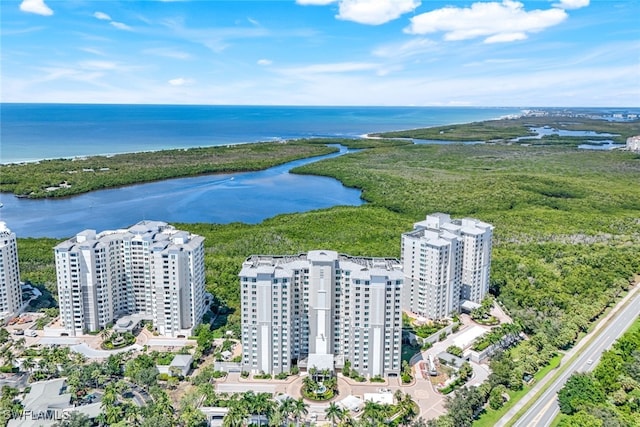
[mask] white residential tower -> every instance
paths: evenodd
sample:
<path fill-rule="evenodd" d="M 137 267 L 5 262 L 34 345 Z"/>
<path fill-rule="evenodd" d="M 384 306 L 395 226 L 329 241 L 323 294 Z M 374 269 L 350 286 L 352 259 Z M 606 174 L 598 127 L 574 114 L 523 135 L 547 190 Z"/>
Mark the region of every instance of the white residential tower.
<path fill-rule="evenodd" d="M 6 319 L 18 313 L 22 305 L 22 295 L 21 290 L 16 235 L 7 226 L 5 222 L 0 222 L 0 319 Z"/>
<path fill-rule="evenodd" d="M 401 369 L 401 349 L 402 327 L 401 292 L 403 277 L 398 260 L 346 256 L 333 251 L 319 250 L 295 256 L 252 256 L 245 261 L 240 273 L 242 322 L 243 369 L 254 372 L 277 373 L 289 371 L 295 361 L 302 367 L 333 370 L 342 367 L 345 360 L 349 360 L 353 369 L 366 376 L 385 376 L 399 373 Z"/>
<path fill-rule="evenodd" d="M 439 319 L 449 316 L 454 312 L 459 312 L 461 303 L 468 300 L 479 304 L 488 291 L 491 256 L 493 226 L 476 219 L 468 218 L 452 220 L 448 214 L 437 213 L 427 216 L 425 221 L 414 224 L 414 231 L 402 234 L 402 259 L 405 282 L 403 293 L 403 308 L 416 314 L 431 319 Z"/>
<path fill-rule="evenodd" d="M 122 316 L 134 314 L 153 321 L 153 326 L 161 335 L 175 336 L 190 336 L 206 311 L 205 300 L 204 243 L 203 237 L 178 230 L 164 222 L 143 221 L 127 229 L 104 231 L 98 234 L 93 230 L 86 230 L 55 247 L 55 256 L 61 320 L 66 331 L 72 335 L 103 329 Z"/>

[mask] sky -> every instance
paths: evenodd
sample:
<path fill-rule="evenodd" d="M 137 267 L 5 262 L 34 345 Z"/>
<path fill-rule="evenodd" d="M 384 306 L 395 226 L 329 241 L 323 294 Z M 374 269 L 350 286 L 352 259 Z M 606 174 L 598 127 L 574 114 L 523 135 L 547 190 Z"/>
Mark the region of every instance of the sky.
<path fill-rule="evenodd" d="M 267 0 L 260 1 L 166 0 L 127 1 L 47 0 L 1 0 L 0 5 L 0 101 L 5 102 L 250 105 L 451 106 L 640 107 L 640 0 L 437 1 L 425 0 Z"/>

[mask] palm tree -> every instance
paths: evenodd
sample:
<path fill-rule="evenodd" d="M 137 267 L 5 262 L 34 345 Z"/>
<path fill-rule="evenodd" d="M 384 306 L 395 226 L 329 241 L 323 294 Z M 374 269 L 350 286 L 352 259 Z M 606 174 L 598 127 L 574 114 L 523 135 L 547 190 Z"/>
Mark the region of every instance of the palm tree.
<path fill-rule="evenodd" d="M 26 370 L 31 374 L 33 369 L 35 366 L 36 365 L 34 360 L 31 358 L 27 358 L 23 360 L 22 364 L 22 368 Z"/>
<path fill-rule="evenodd" d="M 331 402 L 327 408 L 325 409 L 326 417 L 331 423 L 332 427 L 335 427 L 336 423 L 336 421 L 340 420 L 342 415 L 342 410 L 336 403 L 332 402 Z"/>
<path fill-rule="evenodd" d="M 13 367 L 13 363 L 14 363 L 16 358 L 11 349 L 12 348 L 8 348 L 3 354 L 4 361 L 5 365 Z"/>
<path fill-rule="evenodd" d="M 235 404 L 231 406 L 230 405 L 228 413 L 224 416 L 223 423 L 223 427 L 242 427 L 244 424 L 246 419 L 249 415 L 249 413 L 245 407 L 241 404 Z"/>
<path fill-rule="evenodd" d="M 269 393 L 258 393 L 253 400 L 253 410 L 257 415 L 261 416 L 260 418 L 259 425 L 262 425 L 262 420 L 263 416 L 268 419 L 270 414 L 272 413 L 275 407 L 275 402 L 271 400 Z"/>
<path fill-rule="evenodd" d="M 405 393 L 401 400 L 398 402 L 397 406 L 401 425 L 408 425 L 418 414 L 414 401 L 408 393 Z"/>
<path fill-rule="evenodd" d="M 295 401 L 295 400 L 289 397 L 282 401 L 280 405 L 279 410 L 281 412 L 285 419 L 285 421 L 288 421 L 290 416 L 294 413 Z"/>
<path fill-rule="evenodd" d="M 100 336 L 104 342 L 108 341 L 111 337 L 112 333 L 110 329 L 106 328 L 105 328 L 101 331 L 100 332 Z"/>
<path fill-rule="evenodd" d="M 122 419 L 122 408 L 118 405 L 113 405 L 105 407 L 105 420 L 108 425 L 114 424 Z"/>
<path fill-rule="evenodd" d="M 81 366 L 85 364 L 87 359 L 85 355 L 81 353 L 73 353 L 72 358 L 72 363 L 77 366 Z"/>
<path fill-rule="evenodd" d="M 312 376 L 305 376 L 303 380 L 303 385 L 305 389 L 309 392 L 314 392 L 318 387 L 317 383 L 316 382 Z"/>
<path fill-rule="evenodd" d="M 404 397 L 404 394 L 401 389 L 399 389 L 394 392 L 394 398 L 396 402 L 397 405 L 399 405 L 402 401 Z"/>
<path fill-rule="evenodd" d="M 301 397 L 300 399 L 294 400 L 293 413 L 293 415 L 297 425 L 298 427 L 300 424 L 300 419 L 308 414 L 308 406 Z"/>
<path fill-rule="evenodd" d="M 317 368 L 315 368 L 315 365 L 308 370 L 309 375 L 314 379 L 314 381 L 316 380 L 316 376 L 318 372 Z"/>
<path fill-rule="evenodd" d="M 102 397 L 101 403 L 101 407 L 104 411 L 104 408 L 111 406 L 115 404 L 117 400 L 117 393 L 114 387 L 110 384 L 106 388 Z"/>
<path fill-rule="evenodd" d="M 269 424 L 267 424 L 271 427 L 282 427 L 286 420 L 286 418 L 282 412 L 283 411 L 277 410 L 272 412 L 269 418 Z"/>
<path fill-rule="evenodd" d="M 362 414 L 362 420 L 366 421 L 370 426 L 376 426 L 384 422 L 384 413 L 383 408 L 380 404 L 370 401 L 366 401 L 364 407 Z"/>

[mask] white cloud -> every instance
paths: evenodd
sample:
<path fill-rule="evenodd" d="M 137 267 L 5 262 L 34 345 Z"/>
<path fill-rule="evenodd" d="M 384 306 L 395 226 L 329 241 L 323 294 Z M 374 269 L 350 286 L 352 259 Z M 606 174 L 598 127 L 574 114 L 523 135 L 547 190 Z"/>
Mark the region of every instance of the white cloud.
<path fill-rule="evenodd" d="M 120 67 L 117 63 L 109 61 L 84 61 L 78 64 L 82 69 L 93 70 L 116 70 Z"/>
<path fill-rule="evenodd" d="M 502 33 L 487 37 L 485 40 L 485 43 L 500 43 L 518 41 L 527 39 L 526 33 L 522 32 L 514 32 L 510 33 Z"/>
<path fill-rule="evenodd" d="M 29 13 L 39 14 L 45 16 L 50 16 L 54 13 L 52 9 L 47 6 L 43 0 L 23 0 L 19 7 L 21 11 Z"/>
<path fill-rule="evenodd" d="M 133 29 L 129 26 L 123 23 L 114 21 L 111 21 L 110 24 L 114 27 L 118 29 L 129 31 Z"/>
<path fill-rule="evenodd" d="M 361 24 L 374 25 L 380 25 L 395 19 L 406 13 L 411 12 L 421 5 L 421 0 L 295 0 L 299 5 L 327 5 L 338 2 L 339 8 L 339 12 L 335 17 L 342 20 L 357 22 Z"/>
<path fill-rule="evenodd" d="M 108 21 L 110 25 L 111 25 L 116 28 L 122 30 L 131 31 L 132 29 L 131 27 L 126 24 L 112 20 L 111 16 L 103 12 L 97 11 L 92 15 L 96 18 L 100 20 Z"/>
<path fill-rule="evenodd" d="M 93 48 L 85 47 L 83 48 L 79 48 L 79 50 L 95 55 L 100 56 L 105 56 L 105 54 L 103 51 Z"/>
<path fill-rule="evenodd" d="M 339 13 L 336 17 L 343 20 L 353 21 L 358 23 L 372 25 L 380 25 L 395 19 L 406 13 L 413 11 L 421 4 L 420 0 L 341 0 L 339 4 Z"/>
<path fill-rule="evenodd" d="M 189 79 L 186 79 L 182 77 L 177 78 L 173 79 L 172 79 L 167 82 L 172 86 L 182 86 L 187 85 L 193 83 L 193 80 Z"/>
<path fill-rule="evenodd" d="M 257 64 L 263 66 L 267 66 L 272 64 L 274 62 L 268 59 L 261 59 L 257 61 Z"/>
<path fill-rule="evenodd" d="M 590 1 L 591 0 L 560 0 L 559 3 L 554 4 L 553 6 L 563 9 L 576 9 L 585 7 L 589 5 Z"/>
<path fill-rule="evenodd" d="M 362 71 L 376 70 L 380 68 L 380 64 L 373 63 L 353 62 L 343 62 L 341 63 L 336 63 L 314 64 L 306 66 L 286 68 L 279 69 L 278 71 L 286 75 L 302 78 L 308 77 L 310 75 L 344 73 L 350 73 Z"/>
<path fill-rule="evenodd" d="M 103 12 L 97 11 L 92 15 L 96 18 L 100 20 L 102 20 L 111 21 L 112 19 L 109 15 Z"/>
<path fill-rule="evenodd" d="M 387 44 L 380 46 L 373 50 L 373 55 L 385 58 L 402 58 L 424 53 L 433 49 L 438 44 L 432 40 L 425 38 L 415 38 L 406 42 Z"/>
<path fill-rule="evenodd" d="M 526 38 L 528 33 L 538 32 L 562 22 L 568 17 L 563 9 L 555 8 L 540 10 L 526 11 L 522 3 L 510 0 L 505 0 L 501 3 L 496 2 L 474 3 L 469 8 L 447 7 L 418 15 L 412 18 L 410 26 L 404 31 L 411 34 L 425 34 L 437 32 L 445 32 L 444 39 L 450 41 L 471 39 L 481 37 L 486 37 L 485 42 L 490 43 L 520 40 Z"/>

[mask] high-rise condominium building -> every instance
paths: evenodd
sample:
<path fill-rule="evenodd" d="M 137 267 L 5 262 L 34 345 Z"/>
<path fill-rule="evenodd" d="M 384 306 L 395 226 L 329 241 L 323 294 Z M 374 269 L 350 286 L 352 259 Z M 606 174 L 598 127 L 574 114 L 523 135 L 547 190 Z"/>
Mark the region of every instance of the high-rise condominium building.
<path fill-rule="evenodd" d="M 0 222 L 0 321 L 17 313 L 21 307 L 22 301 L 16 236 L 7 226 L 5 222 Z"/>
<path fill-rule="evenodd" d="M 491 256 L 493 226 L 475 219 L 467 218 L 452 220 L 449 215 L 438 213 L 427 216 L 425 221 L 414 224 L 414 231 L 402 234 L 402 260 L 405 277 L 405 285 L 403 291 L 403 308 L 419 315 L 432 319 L 440 319 L 460 310 L 460 304 L 466 300 L 478 303 L 483 299 L 488 291 Z"/>
<path fill-rule="evenodd" d="M 61 320 L 66 331 L 71 335 L 100 330 L 123 316 L 134 314 L 153 321 L 153 325 L 160 334 L 177 337 L 183 335 L 188 336 L 199 323 L 206 309 L 205 304 L 204 238 L 175 228 L 163 222 L 143 221 L 127 229 L 104 231 L 98 234 L 93 230 L 86 230 L 55 247 L 55 256 Z"/>
<path fill-rule="evenodd" d="M 402 326 L 401 293 L 403 277 L 398 260 L 345 256 L 332 251 L 319 250 L 295 256 L 252 256 L 245 261 L 240 273 L 242 322 L 243 370 L 278 374 L 289 371 L 296 360 L 301 367 L 332 370 L 342 367 L 345 360 L 362 375 L 372 376 L 398 374 L 401 369 L 401 344 Z"/>

